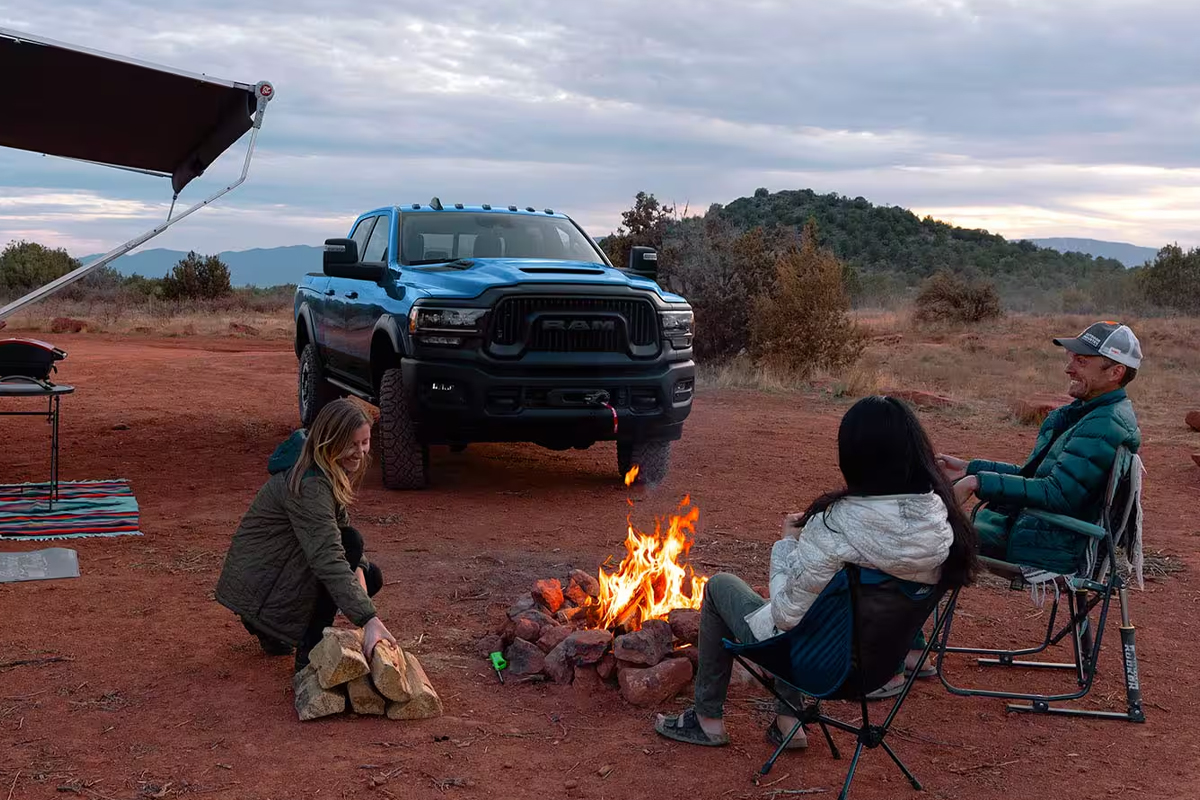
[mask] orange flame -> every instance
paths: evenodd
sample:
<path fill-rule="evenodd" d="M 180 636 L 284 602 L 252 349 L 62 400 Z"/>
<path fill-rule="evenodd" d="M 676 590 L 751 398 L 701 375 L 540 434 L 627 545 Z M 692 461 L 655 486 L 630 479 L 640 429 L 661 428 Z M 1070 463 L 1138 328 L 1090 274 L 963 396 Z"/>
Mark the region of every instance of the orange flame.
<path fill-rule="evenodd" d="M 625 475 L 624 480 L 626 487 L 631 486 L 637 478 L 641 468 L 635 464 L 631 468 Z"/>
<path fill-rule="evenodd" d="M 699 509 L 691 506 L 690 497 L 684 497 L 676 513 L 663 518 L 656 518 L 654 534 L 641 533 L 629 520 L 625 546 L 627 553 L 615 572 L 610 574 L 601 569 L 598 575 L 599 587 L 597 626 L 603 628 L 618 626 L 633 630 L 640 629 L 645 619 L 665 618 L 669 611 L 678 608 L 699 609 L 707 577 L 696 577 L 691 568 L 681 563 L 691 548 Z"/>

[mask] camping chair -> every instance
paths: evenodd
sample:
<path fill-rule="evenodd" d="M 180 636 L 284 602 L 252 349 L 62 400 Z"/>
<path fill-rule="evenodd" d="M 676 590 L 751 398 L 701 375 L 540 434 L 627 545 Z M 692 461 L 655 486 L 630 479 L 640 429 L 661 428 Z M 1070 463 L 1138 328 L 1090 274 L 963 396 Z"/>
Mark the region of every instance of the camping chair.
<path fill-rule="evenodd" d="M 952 598 L 945 608 L 946 619 L 936 659 L 939 677 L 947 690 L 956 695 L 989 697 L 1026 702 L 1006 705 L 1012 711 L 1116 719 L 1145 722 L 1136 657 L 1134 627 L 1130 620 L 1128 588 L 1122 573 L 1122 561 L 1127 562 L 1134 583 L 1142 589 L 1141 524 L 1141 459 L 1124 447 L 1119 449 L 1109 478 L 1102 507 L 1097 511 L 1095 523 L 1033 509 L 1023 511 L 1079 534 L 1086 539 L 1085 558 L 1076 574 L 1059 574 L 991 558 L 980 558 L 988 570 L 1011 581 L 1012 589 L 1029 589 L 1037 601 L 1052 590 L 1053 600 L 1044 638 L 1037 646 L 1012 650 L 948 646 L 957 598 Z M 979 665 L 1074 671 L 1076 688 L 1054 694 L 964 688 L 953 685 L 944 674 L 944 656 L 947 652 L 979 655 Z M 1127 706 L 1124 712 L 1069 708 L 1050 705 L 1082 698 L 1090 692 L 1095 676 L 1111 600 L 1116 594 L 1120 607 L 1123 668 Z M 1074 661 L 1063 663 L 1019 659 L 1040 653 L 1069 637 Z M 1066 595 L 1068 620 L 1055 632 L 1060 595 Z M 1098 615 L 1094 628 L 1090 618 L 1098 606 Z"/>
<path fill-rule="evenodd" d="M 795 628 L 763 641 L 743 644 L 724 639 L 724 647 L 779 700 L 793 710 L 798 721 L 759 772 L 765 776 L 801 727 L 816 722 L 820 727 L 835 759 L 841 758 L 829 731 L 830 726 L 857 736 L 857 745 L 839 800 L 847 795 L 863 749 L 882 747 L 916 790 L 922 786 L 884 740 L 938 634 L 938 622 L 917 664 L 882 724 L 870 724 L 866 695 L 889 681 L 904 660 L 915 637 L 945 593 L 937 587 L 900 580 L 882 572 L 848 564 L 833 578 Z M 861 722 L 857 727 L 821 714 L 819 701 L 823 700 L 855 700 L 861 702 Z M 777 679 L 816 701 L 798 708 L 780 695 L 773 684 Z M 751 661 L 770 674 L 766 678 L 745 662 Z"/>

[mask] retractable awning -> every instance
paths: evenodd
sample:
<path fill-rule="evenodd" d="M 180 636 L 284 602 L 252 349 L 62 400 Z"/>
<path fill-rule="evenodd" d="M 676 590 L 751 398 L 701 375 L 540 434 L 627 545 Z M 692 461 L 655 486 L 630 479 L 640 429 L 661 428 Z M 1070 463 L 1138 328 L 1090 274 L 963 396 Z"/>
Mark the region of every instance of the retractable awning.
<path fill-rule="evenodd" d="M 240 185 L 246 178 L 262 116 L 275 91 L 269 82 L 241 83 L 190 73 L 0 28 L 0 146 L 86 161 L 170 178 L 175 197 L 248 131 L 253 131 L 241 177 L 229 186 L 98 259 L 0 309 L 0 321 L 24 305 L 43 298 L 149 240 L 174 223 Z"/>

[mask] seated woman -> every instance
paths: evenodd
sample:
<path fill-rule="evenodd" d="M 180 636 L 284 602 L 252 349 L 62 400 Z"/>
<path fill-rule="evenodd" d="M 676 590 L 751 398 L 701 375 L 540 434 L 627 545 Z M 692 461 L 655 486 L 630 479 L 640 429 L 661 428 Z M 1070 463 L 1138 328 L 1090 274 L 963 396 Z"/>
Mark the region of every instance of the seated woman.
<path fill-rule="evenodd" d="M 911 409 L 894 398 L 874 396 L 860 400 L 842 417 L 838 437 L 838 457 L 846 488 L 819 497 L 803 514 L 788 514 L 784 521 L 782 539 L 774 544 L 771 556 L 769 602 L 736 576 L 722 572 L 707 582 L 701 612 L 693 707 L 677 715 L 658 715 L 655 731 L 674 740 L 709 746 L 725 745 L 729 741 L 723 720 L 723 709 L 734 660 L 722 644 L 723 637 L 743 642 L 764 640 L 797 625 L 823 589 L 847 562 L 876 569 L 898 578 L 926 584 L 957 586 L 968 583 L 976 567 L 977 537 L 937 465 L 929 439 Z M 777 746 L 797 722 L 785 704 L 779 703 L 775 721 L 767 730 L 767 739 Z M 790 742 L 789 749 L 808 746 L 802 730 Z M 798 706 L 800 697 L 787 697 Z"/>
<path fill-rule="evenodd" d="M 307 666 L 311 649 L 321 641 L 324 628 L 333 624 L 338 609 L 355 625 L 363 628 L 363 651 L 368 660 L 378 640 L 396 641 L 378 616 L 371 598 L 383 585 L 381 571 L 364 557 L 362 536 L 349 525 L 347 510 L 354 500 L 354 488 L 367 468 L 372 422 L 360 406 L 344 398 L 325 405 L 308 431 L 297 430 L 275 450 L 267 465 L 271 476 L 252 502 L 232 540 L 216 589 L 216 600 L 236 613 L 269 654 L 286 655 L 296 646 L 295 672 Z"/>

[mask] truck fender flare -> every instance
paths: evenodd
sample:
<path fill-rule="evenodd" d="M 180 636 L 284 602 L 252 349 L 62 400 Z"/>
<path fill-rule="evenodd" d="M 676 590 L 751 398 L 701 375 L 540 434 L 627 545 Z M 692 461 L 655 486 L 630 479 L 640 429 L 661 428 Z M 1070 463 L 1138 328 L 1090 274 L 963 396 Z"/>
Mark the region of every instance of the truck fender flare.
<path fill-rule="evenodd" d="M 377 384 L 385 370 L 399 364 L 389 364 L 385 365 L 375 363 L 376 359 L 375 344 L 381 336 L 385 337 L 389 343 L 393 354 L 398 358 L 408 355 L 407 337 L 401 330 L 400 323 L 394 315 L 385 313 L 377 320 L 372 333 L 371 343 L 371 368 L 373 384 Z"/>
<path fill-rule="evenodd" d="M 309 307 L 306 302 L 301 307 L 297 314 L 297 327 L 302 324 L 306 330 L 308 342 L 318 345 L 315 327 L 312 321 L 312 315 Z M 302 350 L 298 336 L 294 341 L 294 348 L 297 358 L 300 357 Z"/>

